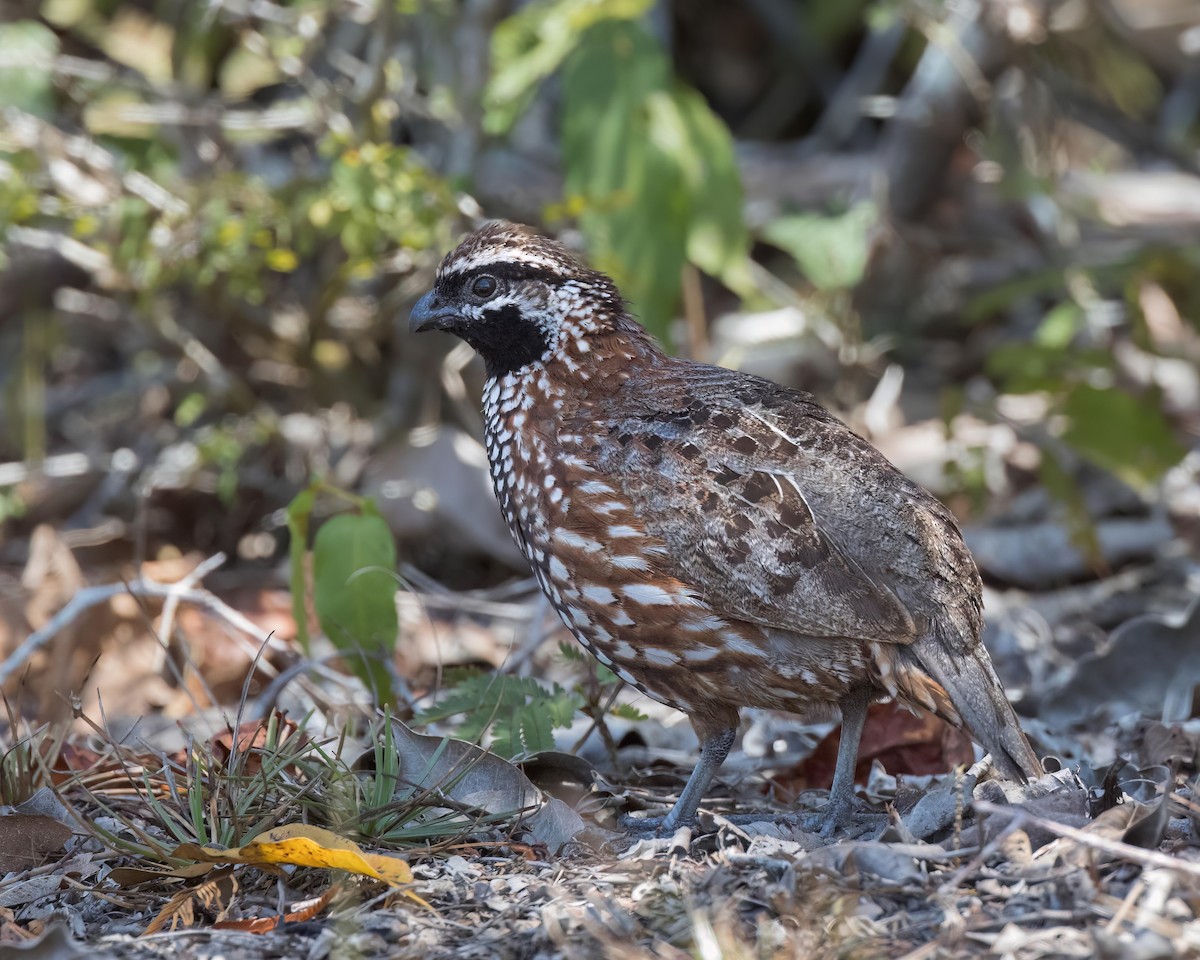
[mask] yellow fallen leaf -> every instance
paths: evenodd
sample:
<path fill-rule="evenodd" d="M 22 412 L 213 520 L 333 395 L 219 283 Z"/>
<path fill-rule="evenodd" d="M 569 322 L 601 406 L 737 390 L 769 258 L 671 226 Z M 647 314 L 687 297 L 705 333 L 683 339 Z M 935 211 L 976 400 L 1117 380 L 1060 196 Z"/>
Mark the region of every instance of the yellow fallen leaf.
<path fill-rule="evenodd" d="M 171 856 L 215 863 L 236 863 L 260 866 L 283 864 L 337 869 L 374 878 L 397 887 L 414 881 L 407 862 L 395 857 L 366 853 L 354 842 L 322 828 L 304 824 L 290 824 L 264 831 L 239 848 L 221 849 L 190 844 L 179 845 Z M 424 900 L 405 890 L 406 896 L 428 907 Z"/>
<path fill-rule="evenodd" d="M 364 875 L 397 885 L 413 882 L 413 876 L 406 862 L 397 858 L 381 855 L 364 853 L 357 844 L 332 832 L 308 825 L 292 824 L 266 831 L 241 848 L 242 855 L 257 861 L 334 868 Z"/>

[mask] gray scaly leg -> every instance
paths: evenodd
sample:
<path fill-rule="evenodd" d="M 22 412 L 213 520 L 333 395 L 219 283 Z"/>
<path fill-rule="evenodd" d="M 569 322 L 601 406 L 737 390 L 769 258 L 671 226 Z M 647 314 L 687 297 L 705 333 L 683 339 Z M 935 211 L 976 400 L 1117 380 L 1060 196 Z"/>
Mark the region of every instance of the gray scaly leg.
<path fill-rule="evenodd" d="M 728 755 L 736 736 L 736 727 L 729 727 L 709 736 L 703 741 L 699 760 L 676 803 L 662 822 L 661 832 L 665 834 L 692 823 L 702 799 L 718 770 Z"/>
<path fill-rule="evenodd" d="M 623 827 L 634 834 L 649 834 L 665 837 L 671 836 L 681 827 L 689 826 L 693 821 L 703 796 L 729 752 L 736 737 L 736 718 L 730 726 L 719 726 L 715 733 L 707 733 L 703 736 L 700 757 L 679 798 L 665 817 L 635 819 L 627 817 L 623 819 Z"/>
<path fill-rule="evenodd" d="M 852 811 L 854 797 L 854 780 L 860 742 L 869 705 L 872 698 L 870 687 L 860 686 L 851 689 L 841 702 L 842 720 L 839 748 L 829 800 L 822 814 L 823 823 L 821 831 L 822 836 L 831 836 Z"/>

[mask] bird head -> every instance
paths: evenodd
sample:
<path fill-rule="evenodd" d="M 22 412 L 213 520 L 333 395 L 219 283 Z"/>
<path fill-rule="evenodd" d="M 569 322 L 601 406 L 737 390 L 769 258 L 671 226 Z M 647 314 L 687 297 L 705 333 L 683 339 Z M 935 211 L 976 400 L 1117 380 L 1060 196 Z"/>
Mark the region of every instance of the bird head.
<path fill-rule="evenodd" d="M 471 345 L 483 358 L 489 375 L 495 377 L 543 364 L 575 347 L 589 336 L 634 325 L 627 317 L 621 297 L 610 278 L 586 267 L 561 244 L 536 234 L 524 226 L 495 220 L 471 234 L 439 264 L 434 287 L 417 302 L 410 316 L 412 331 L 441 330 L 455 334 Z"/>

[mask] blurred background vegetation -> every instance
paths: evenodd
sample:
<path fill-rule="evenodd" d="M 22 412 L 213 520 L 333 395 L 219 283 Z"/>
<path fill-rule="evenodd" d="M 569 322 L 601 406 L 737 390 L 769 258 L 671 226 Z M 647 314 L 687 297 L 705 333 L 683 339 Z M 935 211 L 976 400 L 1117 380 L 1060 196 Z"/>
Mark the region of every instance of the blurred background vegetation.
<path fill-rule="evenodd" d="M 480 218 L 511 217 L 560 236 L 617 279 L 638 316 L 675 351 L 809 388 L 970 521 L 1049 524 L 1065 531 L 1062 564 L 973 542 L 989 582 L 1038 590 L 1103 576 L 1176 540 L 1196 546 L 1195 448 L 1200 430 L 1200 10 L 1189 0 L 555 0 L 4 0 L 0 23 L 0 650 L 10 650 L 81 585 L 195 552 L 231 556 L 214 590 L 286 586 L 287 506 L 313 477 L 374 498 L 399 541 L 401 568 L 414 583 L 484 590 L 526 572 L 494 508 L 479 442 L 479 365 L 450 338 L 409 338 L 404 322 L 442 255 Z M 1103 524 L 1110 518 L 1158 523 L 1131 545 Z M 72 563 L 55 567 L 33 534 L 48 525 Z"/>

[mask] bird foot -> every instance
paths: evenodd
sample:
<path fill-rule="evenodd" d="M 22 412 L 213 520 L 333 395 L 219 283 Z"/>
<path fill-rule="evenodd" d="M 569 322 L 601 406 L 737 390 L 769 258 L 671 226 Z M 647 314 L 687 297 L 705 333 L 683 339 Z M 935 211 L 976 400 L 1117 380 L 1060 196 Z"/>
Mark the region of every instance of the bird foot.
<path fill-rule="evenodd" d="M 869 833 L 875 832 L 888 823 L 886 813 L 873 809 L 855 797 L 830 798 L 823 809 L 812 813 L 796 815 L 795 819 L 802 830 L 816 834 L 824 840 L 832 840 L 835 836 L 841 839 L 858 839 Z"/>
<path fill-rule="evenodd" d="M 670 814 L 662 816 L 642 817 L 635 817 L 627 814 L 618 818 L 618 827 L 629 835 L 637 838 L 654 837 L 669 837 L 677 835 L 681 830 L 690 829 L 692 823 L 682 824 L 671 820 Z"/>

